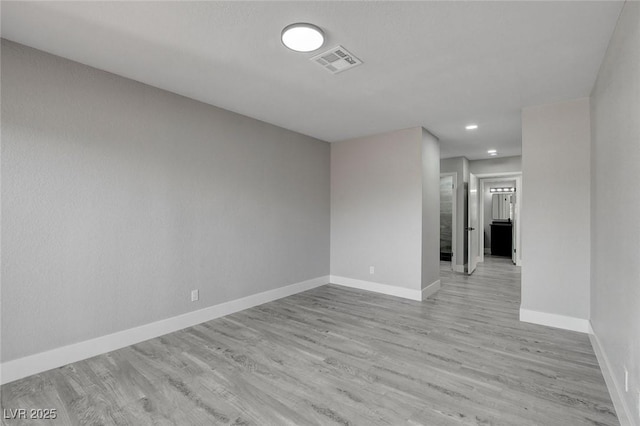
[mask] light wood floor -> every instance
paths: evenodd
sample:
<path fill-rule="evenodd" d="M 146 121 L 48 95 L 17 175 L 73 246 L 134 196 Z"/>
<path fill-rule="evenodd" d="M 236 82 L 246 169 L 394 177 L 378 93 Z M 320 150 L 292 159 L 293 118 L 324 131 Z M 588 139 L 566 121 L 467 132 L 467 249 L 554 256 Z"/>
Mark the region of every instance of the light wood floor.
<path fill-rule="evenodd" d="M 330 424 L 347 425 L 613 425 L 618 424 L 604 381 L 586 335 L 518 322 L 520 272 L 507 260 L 488 258 L 471 277 L 443 271 L 443 288 L 434 298 L 422 303 L 329 285 L 254 308 L 152 340 L 5 385 L 2 389 L 2 408 L 57 408 L 58 419 L 40 424 L 195 425 L 227 424 L 240 425 Z M 3 424 L 24 424 L 3 419 Z"/>

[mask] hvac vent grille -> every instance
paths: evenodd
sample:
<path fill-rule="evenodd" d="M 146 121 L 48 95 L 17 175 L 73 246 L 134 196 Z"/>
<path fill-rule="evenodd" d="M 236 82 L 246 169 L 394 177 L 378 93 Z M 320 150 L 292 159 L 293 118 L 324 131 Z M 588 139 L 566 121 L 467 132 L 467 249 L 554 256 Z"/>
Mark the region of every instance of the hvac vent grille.
<path fill-rule="evenodd" d="M 349 52 L 342 46 L 337 46 L 331 49 L 309 59 L 314 61 L 333 74 L 335 74 L 355 67 L 362 64 L 362 61 Z"/>

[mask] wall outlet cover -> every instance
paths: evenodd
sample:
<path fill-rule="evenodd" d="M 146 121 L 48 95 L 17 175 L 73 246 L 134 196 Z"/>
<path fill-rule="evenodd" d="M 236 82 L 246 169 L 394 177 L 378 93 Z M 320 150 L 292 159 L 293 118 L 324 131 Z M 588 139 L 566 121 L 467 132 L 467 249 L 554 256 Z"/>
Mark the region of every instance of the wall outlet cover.
<path fill-rule="evenodd" d="M 191 301 L 193 302 L 199 300 L 199 290 L 196 289 L 191 291 Z"/>

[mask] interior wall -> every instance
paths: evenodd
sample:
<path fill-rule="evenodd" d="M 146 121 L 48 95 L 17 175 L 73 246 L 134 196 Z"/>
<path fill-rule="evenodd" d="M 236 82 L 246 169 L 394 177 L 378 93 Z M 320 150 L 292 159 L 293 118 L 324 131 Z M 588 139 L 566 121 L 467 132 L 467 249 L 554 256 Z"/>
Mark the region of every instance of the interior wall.
<path fill-rule="evenodd" d="M 428 131 L 422 128 L 422 250 L 422 289 L 440 281 L 440 252 L 439 248 L 440 230 L 440 153 L 439 140 Z"/>
<path fill-rule="evenodd" d="M 423 185 L 422 178 L 422 128 L 416 127 L 331 144 L 331 275 L 341 277 L 417 290 L 421 289 Z M 373 265 L 374 273 L 369 272 Z"/>
<path fill-rule="evenodd" d="M 498 157 L 480 160 L 473 160 L 469 161 L 469 172 L 477 175 L 484 175 L 508 173 L 520 173 L 522 170 L 522 156 L 512 156 L 510 157 Z"/>
<path fill-rule="evenodd" d="M 525 108 L 522 113 L 522 163 L 523 185 L 526 189 L 526 198 L 521 200 L 522 264 L 522 309 L 539 313 L 539 315 L 551 314 L 565 318 L 582 320 L 579 324 L 586 329 L 590 308 L 590 136 L 589 98 L 585 98 L 566 102 Z"/>
<path fill-rule="evenodd" d="M 2 362 L 174 316 L 268 290 L 329 274 L 330 150 L 327 143 L 7 41 L 2 41 L 1 75 L 2 93 Z M 190 302 L 190 290 L 200 289 L 200 301 Z M 419 254 L 420 229 L 415 236 Z M 416 200 L 416 216 L 420 215 L 420 203 Z"/>
<path fill-rule="evenodd" d="M 591 276 L 592 280 L 591 323 L 617 383 L 618 393 L 624 400 L 629 420 L 635 418 L 635 423 L 640 425 L 640 330 L 640 264 L 637 257 L 640 252 L 640 193 L 635 186 L 640 180 L 640 2 L 626 2 L 601 67 L 591 98 L 592 139 L 591 152 L 592 159 L 591 250 Z M 624 366 L 629 372 L 629 392 L 624 391 Z"/>

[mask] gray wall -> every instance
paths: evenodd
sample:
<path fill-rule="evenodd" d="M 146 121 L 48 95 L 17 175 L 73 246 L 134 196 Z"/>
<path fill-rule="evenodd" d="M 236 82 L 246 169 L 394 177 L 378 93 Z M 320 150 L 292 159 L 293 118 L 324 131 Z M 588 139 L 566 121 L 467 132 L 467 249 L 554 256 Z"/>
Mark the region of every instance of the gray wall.
<path fill-rule="evenodd" d="M 502 173 L 518 173 L 522 171 L 522 156 L 513 156 L 511 157 L 500 157 L 481 160 L 475 160 L 469 161 L 469 171 L 476 175 L 480 175 Z"/>
<path fill-rule="evenodd" d="M 467 234 L 465 230 L 468 215 L 467 206 L 467 190 L 469 178 L 469 162 L 467 158 L 463 157 L 456 157 L 454 158 L 442 159 L 440 162 L 440 169 L 441 173 L 456 173 L 457 177 L 456 200 L 456 232 L 456 260 L 455 265 L 460 273 L 467 262 L 467 252 L 466 248 Z"/>
<path fill-rule="evenodd" d="M 422 128 L 422 289 L 440 279 L 440 266 L 439 262 L 440 256 L 440 177 L 440 149 L 438 139 L 426 130 Z"/>
<path fill-rule="evenodd" d="M 416 127 L 383 134 L 344 141 L 331 144 L 331 275 L 414 289 L 421 289 L 422 213 L 422 128 Z M 375 273 L 370 275 L 369 266 L 375 266 Z"/>
<path fill-rule="evenodd" d="M 591 318 L 593 329 L 609 361 L 621 395 L 625 398 L 630 416 L 638 416 L 640 400 L 640 264 L 637 259 L 640 252 L 640 192 L 636 186 L 640 179 L 640 2 L 626 2 L 611 41 L 592 93 L 591 109 L 592 129 L 592 187 L 591 230 L 592 234 L 591 265 L 592 290 L 591 307 Z M 630 392 L 625 394 L 623 365 L 627 367 L 630 375 Z M 640 425 L 640 417 L 635 421 Z"/>
<path fill-rule="evenodd" d="M 2 53 L 2 362 L 129 328 L 286 285 L 329 274 L 330 152 L 327 143 L 3 40 Z M 190 303 L 190 289 L 200 289 L 200 302 Z"/>
<path fill-rule="evenodd" d="M 589 99 L 583 99 L 547 105 L 525 108 L 522 113 L 522 163 L 523 185 L 527 194 L 521 201 L 522 259 L 522 308 L 530 310 L 589 320 L 590 301 L 590 137 Z"/>

